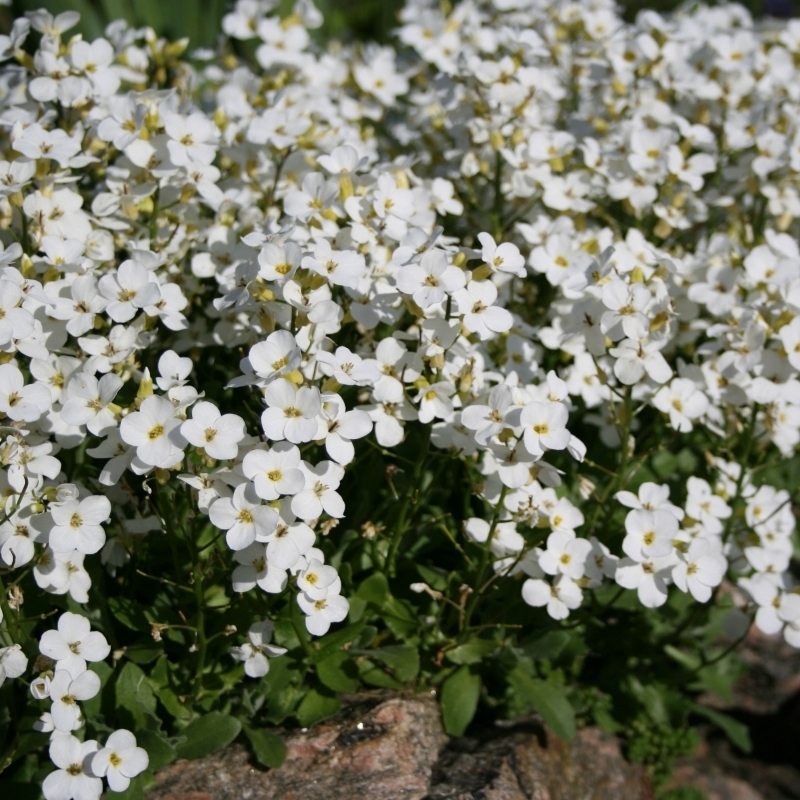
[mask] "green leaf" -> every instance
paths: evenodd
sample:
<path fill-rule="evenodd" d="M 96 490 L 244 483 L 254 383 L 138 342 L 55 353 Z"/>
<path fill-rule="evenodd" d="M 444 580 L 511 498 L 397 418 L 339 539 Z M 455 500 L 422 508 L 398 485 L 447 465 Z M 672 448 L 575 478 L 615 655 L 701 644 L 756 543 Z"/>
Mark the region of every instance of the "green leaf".
<path fill-rule="evenodd" d="M 568 632 L 564 631 L 549 631 L 542 636 L 532 641 L 525 642 L 520 646 L 520 650 L 527 656 L 533 659 L 556 659 L 566 647 L 570 640 L 570 636 Z"/>
<path fill-rule="evenodd" d="M 748 753 L 752 752 L 752 743 L 748 726 L 730 716 L 694 703 L 691 706 L 693 712 L 706 718 L 723 731 L 730 741 L 743 752 Z"/>
<path fill-rule="evenodd" d="M 543 680 L 529 676 L 519 667 L 515 667 L 509 674 L 509 681 L 511 688 L 535 710 L 542 718 L 550 730 L 561 738 L 569 742 L 573 740 L 576 734 L 575 713 L 573 708 L 563 690 Z"/>
<path fill-rule="evenodd" d="M 373 625 L 366 625 L 357 638 L 353 641 L 352 646 L 355 649 L 368 647 L 373 641 L 378 634 L 378 628 Z"/>
<path fill-rule="evenodd" d="M 117 724 L 132 730 L 144 728 L 148 719 L 155 717 L 156 705 L 156 697 L 142 669 L 132 662 L 127 662 L 118 675 L 115 685 L 115 694 L 117 710 Z"/>
<path fill-rule="evenodd" d="M 417 563 L 416 568 L 421 577 L 430 587 L 439 591 L 446 591 L 447 587 L 448 576 L 446 571 L 436 568 L 428 567 Z"/>
<path fill-rule="evenodd" d="M 667 655 L 682 666 L 693 671 L 702 667 L 702 662 L 700 658 L 694 655 L 681 650 L 671 645 L 665 645 L 664 650 Z"/>
<path fill-rule="evenodd" d="M 338 651 L 330 655 L 316 665 L 317 674 L 321 682 L 330 689 L 340 692 L 350 692 L 355 690 L 359 684 L 358 667 L 346 651 Z"/>
<path fill-rule="evenodd" d="M 417 648 L 409 645 L 392 645 L 377 649 L 362 652 L 367 655 L 382 662 L 391 669 L 395 677 L 400 681 L 407 683 L 414 680 L 419 673 L 420 665 L 420 658 Z"/>
<path fill-rule="evenodd" d="M 125 650 L 125 656 L 136 664 L 148 664 L 155 660 L 165 652 L 163 646 L 151 640 L 141 640 L 129 646 Z"/>
<path fill-rule="evenodd" d="M 357 591 L 356 596 L 367 602 L 371 602 L 380 608 L 390 596 L 388 581 L 383 573 L 377 572 L 362 582 Z"/>
<path fill-rule="evenodd" d="M 410 603 L 390 596 L 383 604 L 381 615 L 389 628 L 398 638 L 407 639 L 415 635 L 419 626 L 419 615 Z"/>
<path fill-rule="evenodd" d="M 478 673 L 473 671 L 467 666 L 462 666 L 444 681 L 441 691 L 440 700 L 444 728 L 447 733 L 454 736 L 459 736 L 463 734 L 476 713 L 481 687 L 481 679 Z"/>
<path fill-rule="evenodd" d="M 658 687 L 651 685 L 643 685 L 636 677 L 630 676 L 628 683 L 631 692 L 642 705 L 651 720 L 662 725 L 670 725 L 670 717 L 665 704 L 663 694 Z"/>
<path fill-rule="evenodd" d="M 109 680 L 113 674 L 113 669 L 106 662 L 100 661 L 88 665 L 88 669 L 94 672 L 100 677 L 101 683 L 101 691 L 97 693 L 94 697 L 82 703 L 82 711 L 86 719 L 91 719 L 95 718 L 101 713 L 104 697 L 107 693 L 103 691 L 107 685 Z"/>
<path fill-rule="evenodd" d="M 366 658 L 359 662 L 358 667 L 361 681 L 369 685 L 381 688 L 400 690 L 406 688 L 400 682 L 390 675 L 380 666 L 370 659 Z"/>
<path fill-rule="evenodd" d="M 174 690 L 169 687 L 159 688 L 157 693 L 158 699 L 164 707 L 175 719 L 186 722 L 191 718 L 192 712 L 181 700 Z"/>
<path fill-rule="evenodd" d="M 361 621 L 356 623 L 349 625 L 342 629 L 326 635 L 316 641 L 316 645 L 321 649 L 310 658 L 311 663 L 317 663 L 326 658 L 334 652 L 341 651 L 342 646 L 356 639 L 365 626 L 365 622 Z"/>
<path fill-rule="evenodd" d="M 283 740 L 272 732 L 244 724 L 243 730 L 249 740 L 258 761 L 263 765 L 270 768 L 276 768 L 282 765 L 286 757 L 286 746 Z"/>
<path fill-rule="evenodd" d="M 318 689 L 312 689 L 305 695 L 298 708 L 296 713 L 298 720 L 302 726 L 307 727 L 323 719 L 331 716 L 337 712 L 341 705 L 338 695 L 329 690 L 322 687 Z"/>
<path fill-rule="evenodd" d="M 147 633 L 150 629 L 150 625 L 148 620 L 139 604 L 132 600 L 123 596 L 113 596 L 108 598 L 108 606 L 114 618 L 130 629 L 142 633 Z"/>
<path fill-rule="evenodd" d="M 154 771 L 160 769 L 175 760 L 177 756 L 176 750 L 157 733 L 151 730 L 144 729 L 137 732 L 137 744 L 147 751 L 149 758 L 149 770 Z"/>
<path fill-rule="evenodd" d="M 212 711 L 194 721 L 182 731 L 182 735 L 186 737 L 186 741 L 177 748 L 178 758 L 195 759 L 201 758 L 223 748 L 232 742 L 241 731 L 241 724 L 239 720 L 221 712 Z"/>
<path fill-rule="evenodd" d="M 496 650 L 498 645 L 497 641 L 488 639 L 474 639 L 446 651 L 445 655 L 448 660 L 455 664 L 464 665 L 474 664 L 478 663 L 491 654 Z"/>
<path fill-rule="evenodd" d="M 357 623 L 362 620 L 363 615 L 368 605 L 367 601 L 355 595 L 349 598 L 350 606 L 348 615 L 348 619 L 353 623 Z"/>

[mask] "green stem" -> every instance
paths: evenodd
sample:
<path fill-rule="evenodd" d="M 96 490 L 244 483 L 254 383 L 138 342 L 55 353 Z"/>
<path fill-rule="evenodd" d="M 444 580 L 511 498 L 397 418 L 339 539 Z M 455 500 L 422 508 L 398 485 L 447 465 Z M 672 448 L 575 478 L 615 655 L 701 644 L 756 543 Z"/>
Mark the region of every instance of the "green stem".
<path fill-rule="evenodd" d="M 631 388 L 627 387 L 624 401 L 625 415 L 620 431 L 621 445 L 621 451 L 620 462 L 616 474 L 615 479 L 608 484 L 601 498 L 600 502 L 596 504 L 588 528 L 592 534 L 595 530 L 599 515 L 604 509 L 608 517 L 608 502 L 611 496 L 621 489 L 627 482 L 628 467 L 631 455 L 629 447 L 630 432 L 633 420 L 632 407 L 632 395 Z"/>
<path fill-rule="evenodd" d="M 197 645 L 197 661 L 195 673 L 194 695 L 195 699 L 200 697 L 202 690 L 202 683 L 206 657 L 208 641 L 205 632 L 205 617 L 203 591 L 203 582 L 198 563 L 194 560 L 194 592 L 197 609 L 196 613 Z"/>
<path fill-rule="evenodd" d="M 20 627 L 15 613 L 11 608 L 8 602 L 7 593 L 1 575 L 0 578 L 0 607 L 3 613 L 5 625 L 13 643 L 20 644 L 24 642 L 27 637 L 24 632 Z"/>
<path fill-rule="evenodd" d="M 501 153 L 497 150 L 496 159 L 494 181 L 494 208 L 492 214 L 492 218 L 494 226 L 493 235 L 496 240 L 501 238 L 503 229 L 502 220 L 503 199 L 502 190 L 502 171 L 503 159 Z"/>
<path fill-rule="evenodd" d="M 742 489 L 747 473 L 747 465 L 749 461 L 755 437 L 754 436 L 755 428 L 759 406 L 754 404 L 752 410 L 751 416 L 745 431 L 745 442 L 741 458 L 739 461 L 740 471 L 736 484 L 735 493 L 732 504 L 731 513 L 726 522 L 722 540 L 727 541 L 730 536 L 734 522 L 736 509 L 732 506 L 737 506 L 740 502 Z"/>
<path fill-rule="evenodd" d="M 149 231 L 151 249 L 153 249 L 158 230 L 159 201 L 160 197 L 160 187 L 157 187 L 153 197 L 153 206 L 148 225 Z"/>
<path fill-rule="evenodd" d="M 412 504 L 418 495 L 425 462 L 429 451 L 432 423 L 427 423 L 424 427 L 424 439 L 412 472 L 412 479 L 405 491 L 393 530 L 383 570 L 392 578 L 396 573 L 396 558 L 403 536 L 407 529 L 406 521 Z"/>
<path fill-rule="evenodd" d="M 463 629 L 468 629 L 476 606 L 482 595 L 482 589 L 484 585 L 484 573 L 489 564 L 491 556 L 491 546 L 503 508 L 504 501 L 508 492 L 508 487 L 503 486 L 500 496 L 494 509 L 492 519 L 486 541 L 483 545 L 483 551 L 476 572 L 476 578 L 473 592 L 467 603 L 465 613 L 463 617 Z"/>
<path fill-rule="evenodd" d="M 301 611 L 295 597 L 290 602 L 291 607 L 290 614 L 292 625 L 303 649 L 306 656 L 309 657 L 314 653 L 310 643 L 304 621 L 300 619 Z"/>

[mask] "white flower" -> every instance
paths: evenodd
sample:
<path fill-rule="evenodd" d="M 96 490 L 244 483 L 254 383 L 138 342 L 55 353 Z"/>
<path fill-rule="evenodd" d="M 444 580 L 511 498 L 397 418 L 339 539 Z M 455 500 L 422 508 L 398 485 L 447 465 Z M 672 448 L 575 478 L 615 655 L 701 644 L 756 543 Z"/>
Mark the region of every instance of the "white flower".
<path fill-rule="evenodd" d="M 583 577 L 587 558 L 592 550 L 592 545 L 590 541 L 576 537 L 574 533 L 564 532 L 555 532 L 550 534 L 547 540 L 547 548 L 539 558 L 539 565 L 546 574 L 553 575 L 563 574 L 576 581 Z"/>
<path fill-rule="evenodd" d="M 51 529 L 49 541 L 52 548 L 56 553 L 66 553 L 75 550 L 86 555 L 91 555 L 102 549 L 106 539 L 101 523 L 107 521 L 111 513 L 111 504 L 105 496 L 92 496 L 82 500 L 70 499 L 62 503 L 52 504 L 50 510 L 55 526 Z"/>
<path fill-rule="evenodd" d="M 325 598 L 329 591 L 333 594 L 339 594 L 334 588 L 339 578 L 336 568 L 323 564 L 319 559 L 310 558 L 306 567 L 297 574 L 297 587 L 311 599 L 315 600 Z"/>
<path fill-rule="evenodd" d="M 332 623 L 344 620 L 349 611 L 349 602 L 340 595 L 334 595 L 315 600 L 302 592 L 297 597 L 297 601 L 303 612 L 307 615 L 305 622 L 307 630 L 313 635 L 321 636 L 327 633 Z"/>
<path fill-rule="evenodd" d="M 139 138 L 139 134 L 144 121 L 147 109 L 143 104 L 137 102 L 135 98 L 128 96 L 116 96 L 108 99 L 108 107 L 111 113 L 100 121 L 97 130 L 98 137 L 104 141 L 112 142 L 115 148 L 123 150 Z"/>
<path fill-rule="evenodd" d="M 315 537 L 313 530 L 303 522 L 295 522 L 288 524 L 280 521 L 274 532 L 267 537 L 266 557 L 271 565 L 281 570 L 294 569 L 301 557 L 307 553 L 314 545 Z"/>
<path fill-rule="evenodd" d="M 688 479 L 687 484 L 688 495 L 686 503 L 686 514 L 701 523 L 709 534 L 721 534 L 724 528 L 721 520 L 729 518 L 732 513 L 731 507 L 720 497 L 712 492 L 711 488 L 705 480 L 693 476 Z"/>
<path fill-rule="evenodd" d="M 681 560 L 672 570 L 672 580 L 681 591 L 690 593 L 699 602 L 707 602 L 711 597 L 712 589 L 721 583 L 727 568 L 727 561 L 711 540 L 700 538 L 694 538 L 690 544 L 686 553 L 680 553 Z"/>
<path fill-rule="evenodd" d="M 652 299 L 650 292 L 643 284 L 637 283 L 630 285 L 619 279 L 612 279 L 602 287 L 602 301 L 608 310 L 602 315 L 602 329 L 614 342 L 625 337 L 635 341 L 643 340 L 648 333 L 649 321 L 645 312 Z"/>
<path fill-rule="evenodd" d="M 96 315 L 102 312 L 107 305 L 107 301 L 98 291 L 96 281 L 93 275 L 86 275 L 75 278 L 70 287 L 71 297 L 58 297 L 55 307 L 49 310 L 49 314 L 55 318 L 66 321 L 67 331 L 75 337 L 79 337 L 93 329 Z"/>
<path fill-rule="evenodd" d="M 592 549 L 585 563 L 585 575 L 589 582 L 589 587 L 594 588 L 599 587 L 602 583 L 604 578 L 614 578 L 616 571 L 619 559 L 610 553 L 610 550 L 595 537 L 591 537 L 590 541 Z"/>
<path fill-rule="evenodd" d="M 87 670 L 74 677 L 66 669 L 57 669 L 50 683 L 50 697 L 52 705 L 50 710 L 56 730 L 68 732 L 80 726 L 81 713 L 78 701 L 88 700 L 97 695 L 101 687 L 100 677 L 94 672 Z"/>
<path fill-rule="evenodd" d="M 431 422 L 434 418 L 448 419 L 452 416 L 454 409 L 453 402 L 450 398 L 456 393 L 456 386 L 451 381 L 441 381 L 422 388 L 415 399 L 419 402 L 418 418 L 420 422 L 425 423 Z"/>
<path fill-rule="evenodd" d="M 414 302 L 424 309 L 442 302 L 446 294 L 450 294 L 464 287 L 466 282 L 465 273 L 459 268 L 450 264 L 444 250 L 426 250 L 418 264 L 414 263 L 401 267 L 396 276 L 397 285 L 401 292 L 412 295 Z"/>
<path fill-rule="evenodd" d="M 502 243 L 498 245 L 490 234 L 485 232 L 477 234 L 482 247 L 481 254 L 483 261 L 495 271 L 509 273 L 522 278 L 526 277 L 525 260 L 517 246 L 509 242 Z"/>
<path fill-rule="evenodd" d="M 648 511 L 640 509 L 634 509 L 627 514 L 625 522 L 626 535 L 622 545 L 623 550 L 628 557 L 637 562 L 668 555 L 673 551 L 673 541 L 678 533 L 678 522 L 674 515 L 666 511 Z"/>
<path fill-rule="evenodd" d="M 609 353 L 617 359 L 614 365 L 614 373 L 624 385 L 634 385 L 639 383 L 645 374 L 658 384 L 667 383 L 672 377 L 673 373 L 666 360 L 660 351 L 661 343 L 647 340 L 636 342 L 626 338 L 615 348 L 610 348 Z"/>
<path fill-rule="evenodd" d="M 547 510 L 550 525 L 553 530 L 564 533 L 574 533 L 574 530 L 584 524 L 585 520 L 583 513 L 576 507 L 571 502 L 568 498 L 562 497 L 557 501 L 553 507 Z"/>
<path fill-rule="evenodd" d="M 249 356 L 249 362 L 257 376 L 269 380 L 295 371 L 299 366 L 301 353 L 294 336 L 288 331 L 279 330 L 270 334 L 264 342 L 259 342 L 250 349 Z"/>
<path fill-rule="evenodd" d="M 176 465 L 182 458 L 185 441 L 180 433 L 181 421 L 175 417 L 175 409 L 172 403 L 165 398 L 153 395 L 143 401 L 138 411 L 126 416 L 120 424 L 120 436 L 125 443 L 136 447 L 136 456 L 144 465 L 166 468 Z"/>
<path fill-rule="evenodd" d="M 269 673 L 269 664 L 268 657 L 276 657 L 286 653 L 287 649 L 270 644 L 274 631 L 274 625 L 268 620 L 264 620 L 251 625 L 248 632 L 248 642 L 241 646 L 235 646 L 231 648 L 231 655 L 236 660 L 244 662 L 245 673 L 250 677 L 259 678 Z"/>
<path fill-rule="evenodd" d="M 342 465 L 348 464 L 353 460 L 355 453 L 352 441 L 368 435 L 372 430 L 373 424 L 367 412 L 358 409 L 347 411 L 344 403 L 338 395 L 324 394 L 322 398 L 322 416 L 327 429 L 325 436 L 325 445 L 327 453 L 333 460 Z"/>
<path fill-rule="evenodd" d="M 313 256 L 304 256 L 300 265 L 324 277 L 333 285 L 345 286 L 353 289 L 357 288 L 360 279 L 366 271 L 364 256 L 352 250 L 334 251 L 328 241 L 320 238 L 315 244 Z"/>
<path fill-rule="evenodd" d="M 40 556 L 34 568 L 34 579 L 39 587 L 49 592 L 60 595 L 69 593 L 74 601 L 82 604 L 88 602 L 88 591 L 91 586 L 91 579 L 83 565 L 85 555 L 77 550 L 60 553 L 56 553 L 48 546 Z"/>
<path fill-rule="evenodd" d="M 219 137 L 219 131 L 212 121 L 202 112 L 196 112 L 186 117 L 179 114 L 167 114 L 164 120 L 165 131 L 170 138 L 166 145 L 172 162 L 177 166 L 187 166 L 195 162 L 203 164 L 209 164 L 214 160 L 216 153 L 216 143 Z"/>
<path fill-rule="evenodd" d="M 143 748 L 137 746 L 136 738 L 129 730 L 121 729 L 112 733 L 108 738 L 105 746 L 94 754 L 91 761 L 91 770 L 94 775 L 105 777 L 111 790 L 115 792 L 124 792 L 130 784 L 130 780 L 146 770 L 149 764 L 149 756 Z"/>
<path fill-rule="evenodd" d="M 705 394 L 699 391 L 691 380 L 683 378 L 675 378 L 670 384 L 661 388 L 652 399 L 653 405 L 662 412 L 668 413 L 672 427 L 678 432 L 687 432 L 692 430 L 693 426 L 692 422 L 705 414 L 709 406 L 709 402 Z"/>
<path fill-rule="evenodd" d="M 136 260 L 129 260 L 122 263 L 115 272 L 103 276 L 99 282 L 99 291 L 109 302 L 105 310 L 112 320 L 123 323 L 132 320 L 137 310 L 157 303 L 161 296 L 159 285 L 155 280 L 151 280 L 151 274 L 147 267 Z"/>
<path fill-rule="evenodd" d="M 293 497 L 291 503 L 292 512 L 302 519 L 307 521 L 319 518 L 323 512 L 334 518 L 344 517 L 345 511 L 344 501 L 336 491 L 344 475 L 344 470 L 340 465 L 330 461 L 323 461 L 314 466 L 301 465 L 305 476 L 305 484 L 304 489 Z"/>
<path fill-rule="evenodd" d="M 511 521 L 503 521 L 496 524 L 490 545 L 491 552 L 498 558 L 502 558 L 511 554 L 518 553 L 524 549 L 525 541 L 521 534 L 517 532 L 515 523 Z M 480 518 L 473 517 L 466 520 L 464 524 L 464 532 L 470 539 L 481 544 L 487 542 L 491 526 L 489 522 Z"/>
<path fill-rule="evenodd" d="M 636 589 L 639 601 L 647 608 L 658 608 L 666 602 L 668 595 L 666 580 L 672 563 L 664 559 L 645 559 L 641 561 L 634 561 L 629 558 L 619 561 L 615 575 L 615 579 L 618 585 L 628 589 Z"/>
<path fill-rule="evenodd" d="M 461 423 L 470 430 L 476 431 L 475 438 L 478 443 L 485 446 L 491 437 L 499 433 L 503 430 L 506 413 L 513 403 L 513 394 L 511 388 L 505 384 L 499 384 L 491 389 L 487 405 L 477 403 L 468 406 L 461 411 Z"/>
<path fill-rule="evenodd" d="M 503 333 L 511 329 L 513 322 L 512 316 L 506 309 L 494 305 L 498 295 L 497 289 L 491 281 L 484 281 L 480 282 L 471 280 L 464 289 L 458 290 L 452 294 L 458 305 L 459 313 L 463 315 L 462 321 L 465 328 L 469 331 L 477 334 L 481 340 L 491 339 L 499 333 Z"/>
<path fill-rule="evenodd" d="M 241 484 L 235 490 L 233 496 L 218 499 L 209 506 L 209 518 L 216 527 L 227 531 L 226 540 L 229 547 L 233 550 L 243 550 L 256 540 L 265 541 L 277 526 L 278 514 L 276 510 L 268 506 L 262 505 L 251 484 Z"/>
<path fill-rule="evenodd" d="M 32 333 L 34 328 L 34 319 L 31 313 L 27 310 L 18 306 L 23 297 L 23 293 L 17 284 L 9 280 L 0 280 L 0 346 L 4 346 L 14 339 L 24 339 Z"/>
<path fill-rule="evenodd" d="M 262 249 L 258 257 L 260 267 L 259 274 L 265 281 L 287 281 L 292 277 L 301 263 L 302 253 L 298 245 L 292 242 L 287 242 L 283 246 L 268 242 Z"/>
<path fill-rule="evenodd" d="M 116 428 L 116 421 L 113 411 L 108 408 L 123 385 L 122 381 L 114 372 L 103 375 L 99 380 L 94 376 L 83 372 L 74 375 L 67 385 L 65 402 L 61 411 L 61 417 L 67 424 L 78 426 L 85 425 L 90 432 L 98 436 L 106 435 L 112 429 Z"/>
<path fill-rule="evenodd" d="M 669 501 L 670 488 L 666 485 L 659 485 L 652 482 L 643 482 L 639 488 L 637 495 L 629 491 L 619 491 L 614 496 L 621 504 L 629 508 L 651 511 L 661 510 L 670 512 L 679 521 L 684 518 L 684 511 Z"/>
<path fill-rule="evenodd" d="M 16 644 L 7 647 L 0 648 L 0 687 L 7 678 L 12 679 L 21 676 L 27 668 L 28 661 L 27 656 L 23 653 L 20 645 Z"/>
<path fill-rule="evenodd" d="M 21 508 L 0 525 L 0 556 L 5 564 L 17 568 L 23 566 L 33 560 L 35 553 L 34 542 L 47 542 L 50 525 L 46 515 L 40 514 L 32 515 L 29 508 Z"/>
<path fill-rule="evenodd" d="M 564 450 L 570 442 L 570 434 L 566 427 L 568 412 L 564 404 L 551 402 L 543 403 L 534 401 L 525 405 L 521 411 L 518 422 L 524 427 L 523 439 L 525 447 L 532 456 L 537 457 L 544 455 L 545 450 Z"/>
<path fill-rule="evenodd" d="M 44 385 L 37 383 L 30 384 L 26 386 L 21 372 L 13 363 L 0 364 L 0 412 L 4 412 L 10 419 L 17 421 L 32 422 L 39 419 L 51 405 L 51 396 L 49 390 Z"/>
<path fill-rule="evenodd" d="M 557 621 L 568 617 L 570 611 L 580 607 L 583 597 L 582 591 L 577 583 L 565 575 L 560 575 L 552 585 L 543 580 L 535 578 L 530 578 L 525 581 L 522 587 L 522 597 L 527 604 L 536 607 L 546 606 L 549 616 Z"/>
<path fill-rule="evenodd" d="M 240 564 L 234 569 L 232 578 L 234 592 L 246 592 L 258 585 L 265 592 L 278 594 L 286 588 L 288 581 L 286 569 L 279 568 L 268 561 L 266 553 L 267 548 L 265 544 L 255 542 L 248 547 L 234 552 L 234 558 Z"/>
<path fill-rule="evenodd" d="M 50 758 L 57 768 L 45 778 L 42 787 L 45 800 L 99 800 L 103 790 L 102 780 L 93 773 L 91 764 L 94 756 L 98 749 L 98 744 L 94 739 L 82 742 L 72 735 L 55 736 L 51 741 L 49 751 Z"/>
<path fill-rule="evenodd" d="M 323 211 L 329 209 L 338 196 L 339 190 L 337 183 L 327 180 L 319 173 L 308 173 L 303 180 L 302 189 L 289 192 L 284 199 L 284 210 L 287 216 L 294 217 L 303 222 L 307 222 L 313 217 Z M 263 264 L 260 257 L 259 262 Z"/>
<path fill-rule="evenodd" d="M 159 377 L 156 378 L 156 383 L 161 390 L 166 392 L 174 387 L 185 385 L 188 377 L 192 370 L 192 359 L 185 357 L 180 357 L 174 350 L 167 350 L 160 357 L 158 363 Z"/>
<path fill-rule="evenodd" d="M 217 407 L 212 403 L 203 401 L 195 404 L 192 410 L 192 419 L 183 422 L 181 426 L 181 434 L 188 442 L 196 447 L 203 448 L 210 457 L 220 460 L 235 459 L 238 453 L 238 444 L 246 435 L 244 420 L 236 414 L 221 415 Z"/>
<path fill-rule="evenodd" d="M 800 595 L 784 592 L 780 587 L 776 585 L 769 575 L 758 573 L 751 578 L 740 579 L 737 584 L 750 594 L 758 608 L 755 619 L 756 626 L 765 634 L 774 634 L 781 630 L 785 622 L 797 620 L 800 613 Z"/>
<path fill-rule="evenodd" d="M 303 490 L 305 483 L 305 475 L 299 468 L 301 462 L 300 451 L 296 446 L 286 442 L 278 442 L 269 450 L 259 448 L 250 451 L 243 459 L 242 470 L 247 478 L 253 481 L 256 494 L 264 500 L 271 501 L 277 500 L 281 495 L 294 495 Z"/>
<path fill-rule="evenodd" d="M 345 347 L 339 347 L 332 353 L 322 351 L 316 352 L 316 359 L 323 374 L 334 377 L 337 382 L 343 385 L 367 385 L 376 383 L 381 378 L 381 373 L 375 364 L 365 360 Z"/>
<path fill-rule="evenodd" d="M 261 420 L 265 434 L 274 441 L 285 439 L 295 444 L 311 441 L 317 433 L 317 417 L 321 408 L 320 391 L 315 387 L 302 386 L 298 389 L 289 381 L 281 378 L 270 383 L 264 390 L 264 395 L 269 408 L 262 413 Z"/>
<path fill-rule="evenodd" d="M 43 632 L 40 641 L 40 652 L 56 661 L 56 669 L 66 669 L 74 678 L 86 671 L 86 661 L 96 662 L 104 660 L 110 654 L 110 648 L 104 635 L 98 631 L 91 631 L 91 625 L 87 618 L 71 612 L 64 612 L 59 619 L 57 629 Z"/>
<path fill-rule="evenodd" d="M 375 425 L 374 431 L 378 443 L 385 447 L 393 447 L 403 441 L 404 435 L 404 429 L 403 422 L 418 419 L 416 408 L 402 398 L 402 392 L 399 398 L 389 389 L 376 388 L 373 394 L 374 399 L 379 402 L 364 407 Z"/>
<path fill-rule="evenodd" d="M 797 317 L 788 324 L 782 327 L 779 333 L 780 338 L 790 363 L 795 369 L 800 371 L 800 317 Z"/>

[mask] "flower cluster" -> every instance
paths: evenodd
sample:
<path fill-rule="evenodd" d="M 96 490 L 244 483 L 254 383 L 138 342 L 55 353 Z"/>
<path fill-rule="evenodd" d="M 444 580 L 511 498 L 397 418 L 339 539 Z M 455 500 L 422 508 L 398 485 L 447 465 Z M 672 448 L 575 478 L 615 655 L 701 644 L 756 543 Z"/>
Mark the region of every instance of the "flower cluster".
<path fill-rule="evenodd" d="M 310 33 L 322 20 L 309 0 L 279 20 L 269 0 L 239 0 L 224 19 L 222 53 L 194 53 L 194 68 L 179 58 L 185 46 L 117 21 L 94 43 L 68 34 L 78 15 L 31 12 L 0 40 L 0 379 L 2 520 L 0 542 L 5 647 L 0 648 L 0 684 L 27 672 L 26 640 L 40 638 L 33 697 L 53 702 L 37 726 L 52 735 L 45 798 L 98 798 L 104 777 L 116 792 L 147 767 L 147 756 L 127 729 L 110 733 L 105 747 L 72 735 L 84 723 L 79 704 L 100 692 L 100 677 L 86 665 L 109 657 L 108 640 L 88 620 L 109 627 L 102 588 L 136 575 L 197 604 L 190 621 L 158 605 L 146 619 L 156 643 L 168 634 L 196 658 L 191 687 L 180 696 L 203 697 L 210 645 L 237 631 L 231 622 L 209 636 L 208 611 L 246 598 L 248 640 L 227 650 L 244 674 L 260 679 L 289 648 L 313 655 L 311 639 L 388 601 L 365 590 L 353 603 L 354 573 L 411 574 L 438 625 L 450 611 L 456 638 L 497 624 L 471 625 L 482 600 L 497 589 L 523 601 L 532 621 L 588 613 L 585 601 L 610 587 L 634 591 L 644 609 L 659 608 L 678 592 L 701 604 L 733 592 L 739 618 L 800 647 L 800 595 L 789 572 L 794 526 L 790 493 L 764 480 L 761 471 L 800 444 L 800 79 L 800 24 L 760 28 L 736 5 L 669 16 L 643 11 L 633 26 L 622 22 L 609 1 L 496 0 L 445 5 L 414 0 L 403 9 L 396 46 L 316 47 Z M 63 612 L 55 630 L 22 617 L 23 590 L 45 593 Z M 679 477 L 653 464 L 688 449 L 700 454 L 694 475 Z M 465 580 L 427 585 L 467 551 Z M 396 606 L 386 632 L 402 639 Z"/>
<path fill-rule="evenodd" d="M 103 791 L 102 778 L 106 778 L 109 788 L 116 792 L 127 790 L 131 780 L 147 768 L 149 761 L 146 751 L 137 745 L 135 736 L 128 730 L 120 729 L 110 734 L 103 749 L 95 740 L 80 740 L 71 733 L 85 725 L 79 702 L 93 699 L 101 689 L 101 680 L 97 673 L 87 668 L 87 662 L 102 662 L 110 653 L 108 642 L 102 633 L 92 630 L 88 619 L 78 614 L 67 612 L 59 617 L 57 629 L 45 631 L 40 640 L 40 652 L 54 667 L 44 671 L 31 683 L 31 693 L 37 700 L 51 700 L 50 711 L 43 713 L 36 726 L 37 730 L 50 734 L 49 756 L 57 769 L 45 778 L 42 789 L 46 798 L 99 798 Z"/>

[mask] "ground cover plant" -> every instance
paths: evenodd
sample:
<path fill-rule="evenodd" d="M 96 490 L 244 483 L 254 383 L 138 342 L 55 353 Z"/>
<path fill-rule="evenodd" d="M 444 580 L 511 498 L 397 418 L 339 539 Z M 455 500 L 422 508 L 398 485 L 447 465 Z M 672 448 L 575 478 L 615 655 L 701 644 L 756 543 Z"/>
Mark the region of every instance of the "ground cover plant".
<path fill-rule="evenodd" d="M 119 21 L 93 42 L 70 34 L 78 15 L 29 12 L 0 41 L 0 411 L 2 415 L 0 551 L 0 788 L 16 797 L 91 800 L 106 790 L 141 798 L 155 770 L 178 757 L 197 758 L 242 737 L 260 763 L 275 767 L 284 755 L 274 725 L 309 725 L 336 712 L 343 693 L 372 688 L 434 692 L 448 733 L 462 734 L 475 717 L 514 717 L 535 710 L 556 734 L 570 740 L 578 725 L 597 724 L 624 737 L 629 758 L 646 763 L 657 781 L 698 741 L 692 725 L 706 718 L 746 750 L 747 728 L 698 701 L 700 695 L 728 696 L 741 668 L 734 651 L 753 625 L 800 647 L 800 597 L 791 570 L 800 429 L 800 196 L 800 23 L 756 25 L 742 6 L 696 7 L 669 17 L 648 11 L 625 24 L 611 3 L 545 0 L 407 4 L 391 45 L 314 43 L 321 16 L 308 0 L 281 15 L 265 0 L 239 0 L 223 20 L 219 48 L 198 51 Z"/>

